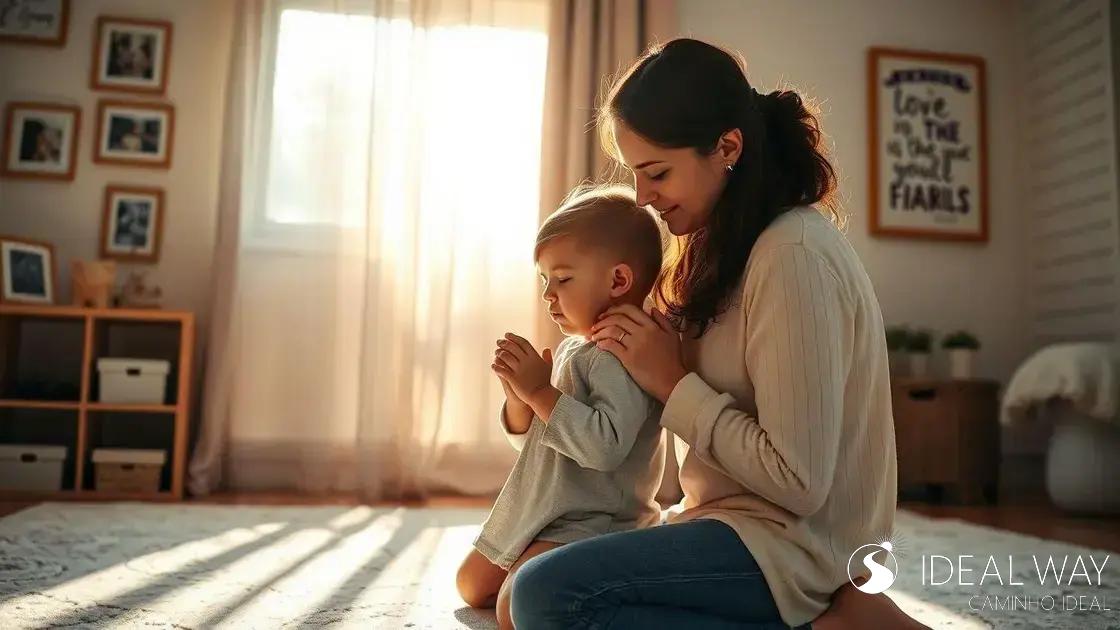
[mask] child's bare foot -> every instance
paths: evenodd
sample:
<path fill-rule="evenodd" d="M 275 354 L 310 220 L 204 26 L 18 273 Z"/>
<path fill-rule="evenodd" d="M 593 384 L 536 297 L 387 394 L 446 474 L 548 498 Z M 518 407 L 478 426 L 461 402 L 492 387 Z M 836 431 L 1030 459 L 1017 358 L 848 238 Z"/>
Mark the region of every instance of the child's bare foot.
<path fill-rule="evenodd" d="M 881 628 L 885 630 L 929 630 L 928 627 L 909 617 L 885 594 L 870 595 L 860 591 L 850 583 L 845 583 L 833 596 L 830 608 L 811 623 L 813 630 L 847 630 L 855 628 Z"/>

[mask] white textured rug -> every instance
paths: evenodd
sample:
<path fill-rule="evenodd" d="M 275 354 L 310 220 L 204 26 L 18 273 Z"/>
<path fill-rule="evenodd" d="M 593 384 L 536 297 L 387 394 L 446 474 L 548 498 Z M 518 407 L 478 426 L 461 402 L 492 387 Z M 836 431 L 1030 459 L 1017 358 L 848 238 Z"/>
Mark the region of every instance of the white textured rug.
<path fill-rule="evenodd" d="M 474 509 L 419 509 L 351 507 L 303 507 L 57 503 L 38 506 L 0 519 L 0 628 L 119 627 L 176 628 L 285 628 L 307 626 L 371 628 L 495 628 L 493 615 L 465 608 L 455 593 L 452 577 L 487 511 Z M 911 614 L 934 628 L 1120 628 L 1120 558 L 1107 559 L 1099 588 L 1091 564 L 1088 568 L 1095 585 L 1089 588 L 1081 577 L 1063 588 L 1039 587 L 1030 556 L 1080 556 L 1100 562 L 1112 554 L 951 521 L 930 519 L 900 512 L 893 541 L 900 577 L 888 593 Z M 984 559 L 967 561 L 971 580 L 978 582 L 989 554 L 1000 560 L 1004 588 L 988 579 L 984 587 L 959 586 L 956 579 L 943 586 L 922 585 L 921 557 L 932 553 L 952 558 L 970 554 Z M 993 605 L 970 611 L 970 601 L 1008 596 L 1059 597 L 1065 592 L 1078 596 L 1095 596 L 1108 608 L 1077 611 L 1031 609 L 1002 610 Z M 1008 574 L 1007 555 L 1013 556 L 1014 579 Z M 935 581 L 943 580 L 947 568 L 938 567 Z"/>
<path fill-rule="evenodd" d="M 0 628 L 118 627 L 123 628 L 282 628 L 322 626 L 364 628 L 497 628 L 493 615 L 466 608 L 455 592 L 454 574 L 487 512 L 473 509 L 418 509 L 335 506 L 317 507 L 47 503 L 0 519 Z"/>
<path fill-rule="evenodd" d="M 897 515 L 892 541 L 898 565 L 898 577 L 887 593 L 907 613 L 933 628 L 970 629 L 977 628 L 1055 629 L 1120 629 L 1120 555 L 1113 552 L 1028 536 L 951 519 L 931 519 L 901 510 Z M 1059 582 L 1046 567 L 1050 561 L 1064 576 Z M 1092 562 L 1102 568 L 1099 577 Z M 1041 583 L 1036 561 L 1045 580 Z M 1080 557 L 1085 569 L 1076 563 Z"/>

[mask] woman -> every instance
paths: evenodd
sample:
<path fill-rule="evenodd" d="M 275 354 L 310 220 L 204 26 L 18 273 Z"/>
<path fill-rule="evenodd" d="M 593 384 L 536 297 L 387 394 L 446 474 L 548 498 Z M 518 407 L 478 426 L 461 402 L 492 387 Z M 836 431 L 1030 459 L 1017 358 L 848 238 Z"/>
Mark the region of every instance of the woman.
<path fill-rule="evenodd" d="M 755 92 L 737 60 L 723 50 L 695 40 L 679 39 L 650 51 L 614 84 L 598 119 L 605 149 L 633 174 L 639 203 L 654 208 L 676 239 L 676 254 L 659 279 L 655 295 L 666 313 L 625 306 L 609 310 L 594 327 L 593 339 L 620 359 L 637 382 L 665 405 L 661 424 L 674 433 L 685 501 L 665 526 L 608 535 L 550 551 L 526 563 L 513 582 L 512 618 L 520 628 L 673 628 L 774 627 L 918 627 L 883 595 L 864 595 L 849 584 L 848 559 L 861 546 L 890 539 L 896 498 L 896 459 L 883 320 L 870 280 L 836 223 L 834 171 L 821 151 L 819 125 L 794 91 Z M 856 562 L 852 574 L 866 578 L 865 566 Z M 812 203 L 830 209 L 827 218 Z"/>

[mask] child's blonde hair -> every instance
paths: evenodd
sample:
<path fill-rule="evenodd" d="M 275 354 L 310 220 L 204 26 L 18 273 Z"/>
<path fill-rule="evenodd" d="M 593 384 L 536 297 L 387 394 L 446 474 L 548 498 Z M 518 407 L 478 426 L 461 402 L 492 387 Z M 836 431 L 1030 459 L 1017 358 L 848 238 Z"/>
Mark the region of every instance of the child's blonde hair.
<path fill-rule="evenodd" d="M 534 259 L 538 259 L 545 244 L 559 237 L 572 236 L 580 243 L 614 255 L 618 261 L 629 265 L 634 273 L 634 293 L 644 298 L 650 293 L 661 269 L 663 246 L 661 235 L 655 219 L 650 211 L 636 204 L 634 189 L 622 184 L 589 185 L 585 183 L 571 191 L 557 210 L 548 217 L 539 229 L 534 250 Z"/>

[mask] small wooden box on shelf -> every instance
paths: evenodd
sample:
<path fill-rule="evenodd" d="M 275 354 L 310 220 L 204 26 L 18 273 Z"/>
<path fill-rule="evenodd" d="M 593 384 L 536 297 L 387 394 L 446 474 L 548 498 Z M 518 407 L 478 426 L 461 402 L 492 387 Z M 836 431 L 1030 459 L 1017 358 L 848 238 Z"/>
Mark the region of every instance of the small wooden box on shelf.
<path fill-rule="evenodd" d="M 978 379 L 955 380 L 915 379 L 892 379 L 892 400 L 897 442 L 899 491 L 921 484 L 949 491 L 949 498 L 964 503 L 996 502 L 1000 448 L 998 382 Z"/>
<path fill-rule="evenodd" d="M 63 306 L 46 306 L 0 303 L 0 412 L 52 412 L 73 417 L 74 427 L 63 426 L 57 440 L 68 448 L 68 465 L 64 467 L 63 490 L 40 494 L 0 489 L 0 500 L 36 499 L 181 500 L 183 493 L 191 385 L 190 381 L 194 335 L 194 316 L 190 312 L 147 309 L 90 308 Z M 173 366 L 168 387 L 169 404 L 118 404 L 98 402 L 94 389 L 99 348 L 106 345 L 99 337 L 110 325 L 175 327 L 176 348 L 175 357 L 168 357 Z M 94 468 L 91 459 L 91 425 L 98 414 L 108 416 L 136 416 L 143 423 L 159 415 L 171 418 L 168 466 L 169 477 L 158 492 L 125 493 L 100 491 L 93 487 Z M 80 374 L 76 395 L 63 400 L 33 399 L 11 395 L 13 381 L 18 370 L 23 322 L 52 322 L 80 326 L 81 345 L 73 351 L 81 353 Z M 66 392 L 65 387 L 55 387 L 56 392 Z M 10 418 L 0 413 L 0 423 Z M 151 448 L 151 444 L 139 444 L 138 448 Z M 128 444 L 110 444 L 117 447 L 132 447 Z"/>

